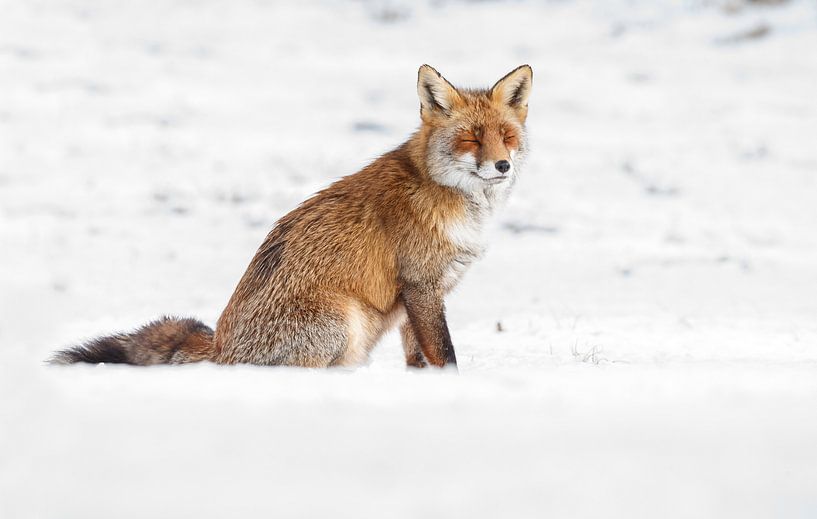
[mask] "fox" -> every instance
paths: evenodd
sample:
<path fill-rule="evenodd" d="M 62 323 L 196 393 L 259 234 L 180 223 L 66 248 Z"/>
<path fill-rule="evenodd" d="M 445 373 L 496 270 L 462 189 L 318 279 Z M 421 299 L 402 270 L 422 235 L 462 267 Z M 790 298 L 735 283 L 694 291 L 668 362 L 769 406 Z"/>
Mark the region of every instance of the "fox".
<path fill-rule="evenodd" d="M 487 89 L 456 88 L 430 65 L 423 65 L 418 70 L 417 89 L 420 105 L 420 125 L 407 141 L 381 156 L 358 172 L 341 178 L 279 219 L 255 254 L 216 323 L 215 330 L 193 318 L 162 317 L 134 331 L 105 336 L 58 352 L 50 359 L 53 364 L 92 363 L 120 363 L 136 365 L 177 364 L 208 361 L 218 364 L 248 364 L 312 368 L 353 367 L 365 364 L 378 341 L 388 330 L 399 328 L 407 368 L 457 368 L 457 359 L 446 319 L 445 296 L 455 288 L 471 265 L 483 255 L 485 225 L 507 199 L 529 154 L 526 125 L 533 75 L 530 65 L 518 66 Z"/>

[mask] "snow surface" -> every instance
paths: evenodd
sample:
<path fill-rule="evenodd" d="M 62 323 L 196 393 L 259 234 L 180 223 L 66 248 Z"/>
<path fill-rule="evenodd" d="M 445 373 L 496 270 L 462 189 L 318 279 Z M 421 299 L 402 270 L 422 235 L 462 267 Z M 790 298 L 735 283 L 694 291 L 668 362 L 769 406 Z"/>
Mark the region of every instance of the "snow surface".
<path fill-rule="evenodd" d="M 733 1 L 487 2 L 141 0 L 137 2 L 4 0 L 0 17 L 0 518 L 287 517 L 695 517 L 817 517 L 817 4 L 805 0 L 767 6 Z M 491 248 L 447 302 L 462 374 L 405 372 L 397 336 L 386 337 L 368 366 L 351 372 L 201 365 L 142 369 L 118 366 L 46 367 L 41 362 L 55 349 L 104 332 L 130 328 L 164 313 L 197 316 L 212 324 L 272 223 L 313 192 L 403 141 L 417 125 L 416 69 L 428 61 L 457 85 L 487 85 L 522 62 L 536 71 L 530 110 L 531 158 L 515 193 L 491 230 Z"/>

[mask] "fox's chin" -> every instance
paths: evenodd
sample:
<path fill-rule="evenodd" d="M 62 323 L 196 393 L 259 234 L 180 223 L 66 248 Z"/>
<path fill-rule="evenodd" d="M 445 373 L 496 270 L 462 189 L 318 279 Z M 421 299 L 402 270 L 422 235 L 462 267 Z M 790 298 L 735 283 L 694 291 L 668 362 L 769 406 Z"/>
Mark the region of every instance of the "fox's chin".
<path fill-rule="evenodd" d="M 475 172 L 471 172 L 470 174 L 475 177 L 488 184 L 497 184 L 502 183 L 508 180 L 511 176 L 504 176 L 506 175 L 491 177 L 484 177 Z"/>

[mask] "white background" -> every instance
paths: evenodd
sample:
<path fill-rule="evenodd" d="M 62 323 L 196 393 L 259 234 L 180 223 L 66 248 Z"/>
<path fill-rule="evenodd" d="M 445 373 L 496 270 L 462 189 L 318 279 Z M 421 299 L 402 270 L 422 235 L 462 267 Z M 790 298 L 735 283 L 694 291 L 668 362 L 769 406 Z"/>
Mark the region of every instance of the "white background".
<path fill-rule="evenodd" d="M 157 0 L 133 2 L 4 0 L 0 19 L 0 516 L 5 518 L 248 517 L 816 517 L 817 501 L 817 4 L 805 0 L 764 7 L 736 1 L 385 2 Z M 364 369 L 325 372 L 208 364 L 147 369 L 117 366 L 44 367 L 52 350 L 168 314 L 196 316 L 213 325 L 244 269 L 274 221 L 312 193 L 402 142 L 417 126 L 416 70 L 427 61 L 458 86 L 487 86 L 522 62 L 532 64 L 535 75 L 529 115 L 532 156 L 509 203 L 490 228 L 490 249 L 448 301 L 448 315 L 462 374 L 406 373 L 397 337 L 387 336 Z"/>

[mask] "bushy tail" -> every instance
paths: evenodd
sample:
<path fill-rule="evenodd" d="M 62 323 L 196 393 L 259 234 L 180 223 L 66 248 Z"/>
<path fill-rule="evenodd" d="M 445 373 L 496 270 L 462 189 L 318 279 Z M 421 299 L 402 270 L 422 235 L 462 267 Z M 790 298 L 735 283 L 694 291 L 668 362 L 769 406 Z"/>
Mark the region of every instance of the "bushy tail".
<path fill-rule="evenodd" d="M 213 340 L 213 330 L 199 321 L 189 318 L 162 317 L 130 333 L 122 333 L 98 338 L 81 345 L 57 352 L 49 361 L 54 364 L 68 364 L 81 362 L 90 363 L 121 363 L 139 365 L 172 364 L 195 362 L 212 359 L 214 351 Z"/>

